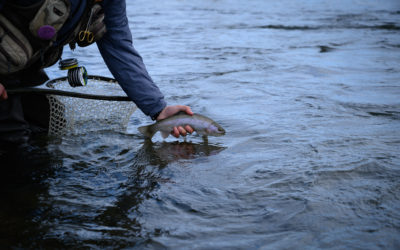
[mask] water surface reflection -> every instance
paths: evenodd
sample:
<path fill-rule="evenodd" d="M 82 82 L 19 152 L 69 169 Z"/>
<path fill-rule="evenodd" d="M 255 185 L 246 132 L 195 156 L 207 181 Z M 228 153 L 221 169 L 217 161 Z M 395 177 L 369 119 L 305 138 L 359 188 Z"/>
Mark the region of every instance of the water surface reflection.
<path fill-rule="evenodd" d="M 104 139 L 104 134 L 102 139 L 85 137 L 86 143 L 82 146 L 88 150 L 76 158 L 74 151 L 78 138 L 61 142 L 57 149 L 52 149 L 52 156 L 63 160 L 64 167 L 57 169 L 51 179 L 49 187 L 38 195 L 45 197 L 45 201 L 37 205 L 36 210 L 40 207 L 47 210 L 46 215 L 41 218 L 41 225 L 46 225 L 46 230 L 39 231 L 35 230 L 42 238 L 43 244 L 55 246 L 72 247 L 78 245 L 90 247 L 95 245 L 119 247 L 147 244 L 151 237 L 164 233 L 162 229 L 149 230 L 142 228 L 143 220 L 140 208 L 143 202 L 149 199 L 157 199 L 159 189 L 171 185 L 177 185 L 173 175 L 164 170 L 168 165 L 177 162 L 202 158 L 217 154 L 222 151 L 224 147 L 203 141 L 198 143 L 184 141 L 166 142 L 153 142 L 149 140 L 144 141 L 138 149 L 131 141 L 131 136 L 110 134 L 108 139 Z M 115 145 L 104 147 L 105 141 L 116 141 L 117 139 L 126 141 L 125 147 L 119 147 Z M 110 165 L 104 151 L 117 156 Z M 92 159 L 94 153 L 103 155 L 102 161 Z M 155 244 L 151 239 L 151 245 Z"/>

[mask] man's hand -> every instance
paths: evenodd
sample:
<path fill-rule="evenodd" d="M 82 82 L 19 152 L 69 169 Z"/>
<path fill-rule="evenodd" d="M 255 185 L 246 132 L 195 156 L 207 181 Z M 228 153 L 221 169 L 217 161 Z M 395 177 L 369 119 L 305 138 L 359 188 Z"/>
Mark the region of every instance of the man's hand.
<path fill-rule="evenodd" d="M 194 114 L 191 110 L 189 106 L 179 105 L 176 105 L 172 106 L 168 106 L 164 108 L 157 118 L 157 121 L 165 119 L 181 111 L 185 111 L 188 115 L 192 115 Z M 193 133 L 194 129 L 190 126 L 186 125 L 184 129 L 182 126 L 176 127 L 175 126 L 172 132 L 171 130 L 171 134 L 178 139 L 180 135 L 185 136 L 189 133 Z"/>
<path fill-rule="evenodd" d="M 6 100 L 8 97 L 7 92 L 2 84 L 0 82 L 0 100 Z"/>

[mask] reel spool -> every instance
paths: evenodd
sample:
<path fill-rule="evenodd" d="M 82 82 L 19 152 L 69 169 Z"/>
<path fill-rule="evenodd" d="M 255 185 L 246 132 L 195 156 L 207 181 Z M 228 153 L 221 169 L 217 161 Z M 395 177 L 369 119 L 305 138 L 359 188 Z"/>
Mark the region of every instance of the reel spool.
<path fill-rule="evenodd" d="M 68 59 L 60 60 L 59 64 L 59 68 L 62 70 L 68 70 L 68 76 L 67 78 L 69 83 L 71 87 L 76 87 L 83 86 L 87 85 L 87 81 L 88 77 L 87 70 L 82 66 L 78 67 L 78 60 L 75 58 L 70 58 L 72 59 Z"/>
<path fill-rule="evenodd" d="M 83 67 L 76 67 L 68 70 L 68 81 L 70 85 L 70 86 L 75 87 L 83 86 L 87 85 L 87 82 L 88 78 L 86 69 L 82 66 Z"/>

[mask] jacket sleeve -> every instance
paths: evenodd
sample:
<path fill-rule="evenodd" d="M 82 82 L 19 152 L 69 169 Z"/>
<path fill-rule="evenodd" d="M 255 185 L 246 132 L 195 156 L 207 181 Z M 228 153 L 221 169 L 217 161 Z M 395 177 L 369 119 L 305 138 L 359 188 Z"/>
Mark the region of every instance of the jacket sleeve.
<path fill-rule="evenodd" d="M 105 15 L 105 22 L 107 31 L 103 37 L 97 43 L 100 52 L 107 66 L 112 74 L 130 98 L 142 111 L 145 115 L 153 116 L 162 110 L 166 105 L 163 95 L 149 75 L 141 57 L 132 45 L 132 36 L 128 25 L 128 21 L 126 13 L 126 5 L 125 1 L 121 1 L 105 0 L 103 3 Z"/>

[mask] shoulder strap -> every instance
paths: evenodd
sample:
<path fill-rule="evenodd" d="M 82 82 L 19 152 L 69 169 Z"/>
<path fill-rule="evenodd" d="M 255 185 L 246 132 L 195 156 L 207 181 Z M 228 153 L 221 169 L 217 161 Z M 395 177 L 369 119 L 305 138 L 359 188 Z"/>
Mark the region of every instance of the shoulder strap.
<path fill-rule="evenodd" d="M 71 42 L 77 34 L 79 31 L 81 25 L 86 14 L 90 9 L 88 2 L 90 2 L 87 0 L 70 0 L 71 2 L 71 7 L 72 7 L 70 16 L 68 20 L 68 21 L 59 32 L 57 41 L 52 45 L 54 46 L 63 46 Z"/>

